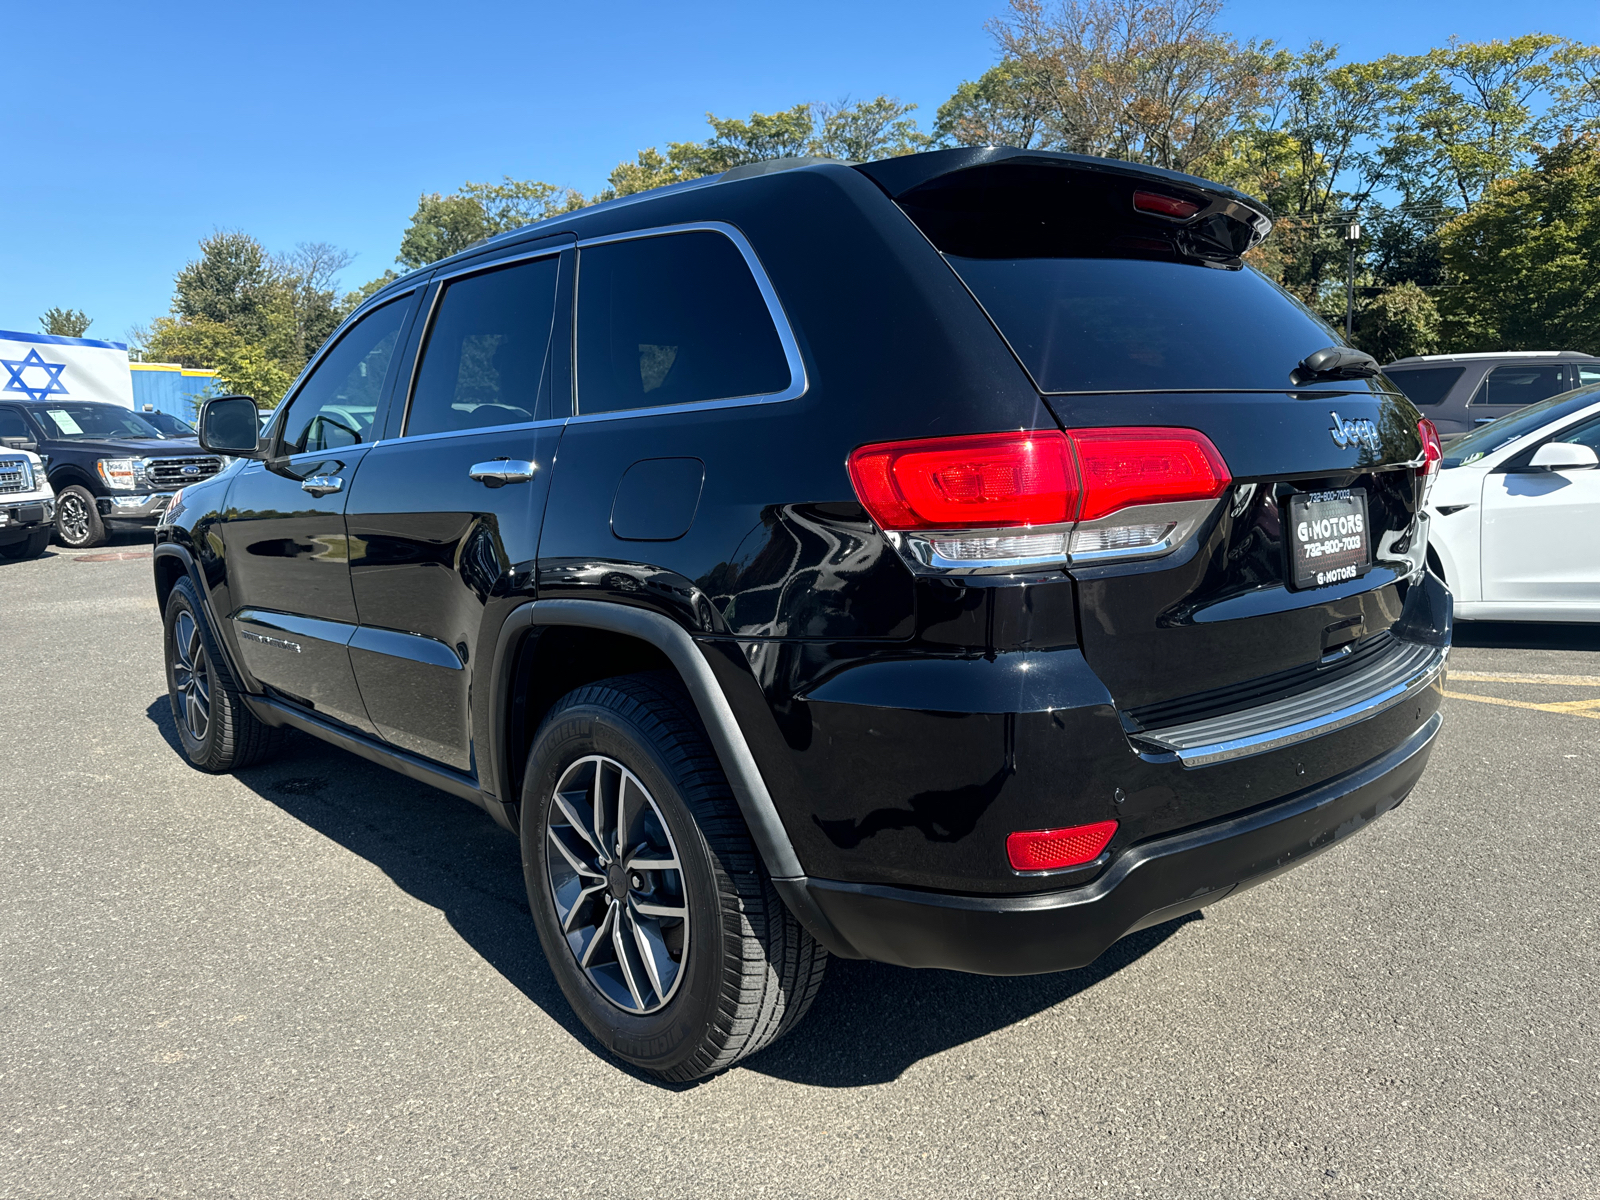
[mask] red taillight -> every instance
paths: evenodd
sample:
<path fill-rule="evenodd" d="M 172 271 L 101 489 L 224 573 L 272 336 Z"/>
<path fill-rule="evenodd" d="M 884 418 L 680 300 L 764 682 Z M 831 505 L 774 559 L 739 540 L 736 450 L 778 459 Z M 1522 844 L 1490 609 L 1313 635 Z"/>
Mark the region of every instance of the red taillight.
<path fill-rule="evenodd" d="M 1078 826 L 1051 830 L 1019 831 L 1009 835 L 1006 844 L 1009 861 L 1014 869 L 1020 871 L 1039 871 L 1059 869 L 1091 862 L 1101 854 L 1119 826 L 1115 819 Z"/>
<path fill-rule="evenodd" d="M 1418 422 L 1418 431 L 1422 444 L 1425 460 L 1420 473 L 1425 477 L 1431 476 L 1438 470 L 1442 457 L 1442 447 L 1436 427 L 1430 419 L 1424 418 Z"/>
<path fill-rule="evenodd" d="M 1080 520 L 1094 520 L 1131 505 L 1212 499 L 1221 496 L 1232 480 L 1227 466 L 1209 439 L 1197 431 L 1177 428 L 1133 427 L 1075 430 L 1070 435 L 1081 467 L 1084 498 Z"/>
<path fill-rule="evenodd" d="M 1200 210 L 1201 205 L 1195 202 L 1167 195 L 1145 191 L 1136 191 L 1133 195 L 1133 203 L 1136 210 L 1180 220 L 1188 219 Z"/>
<path fill-rule="evenodd" d="M 1053 430 L 1039 433 L 1008 433 L 927 439 L 863 446 L 852 453 L 847 466 L 858 497 L 881 528 L 898 531 L 967 529 L 1060 524 L 1076 518 L 1080 486 L 1065 435 Z"/>

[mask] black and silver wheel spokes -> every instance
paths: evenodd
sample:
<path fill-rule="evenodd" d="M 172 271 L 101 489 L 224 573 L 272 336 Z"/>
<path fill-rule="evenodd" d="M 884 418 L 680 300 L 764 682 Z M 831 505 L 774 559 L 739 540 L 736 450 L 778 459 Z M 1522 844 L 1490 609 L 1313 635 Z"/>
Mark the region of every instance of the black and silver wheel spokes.
<path fill-rule="evenodd" d="M 88 538 L 88 515 L 80 498 L 76 495 L 68 495 L 61 498 L 58 507 L 58 523 L 64 540 L 73 545 L 80 544 Z"/>
<path fill-rule="evenodd" d="M 184 611 L 178 615 L 173 628 L 172 684 L 175 713 L 192 740 L 202 742 L 209 727 L 211 697 L 208 665 L 198 624 L 191 613 Z"/>
<path fill-rule="evenodd" d="M 628 1012 L 643 1014 L 657 1010 L 669 1000 L 679 984 L 688 950 L 688 907 L 681 865 L 661 812 L 640 780 L 618 762 L 605 756 L 590 756 L 573 763 L 559 780 L 551 801 L 547 826 L 547 876 L 562 932 L 581 969 L 607 999 Z"/>

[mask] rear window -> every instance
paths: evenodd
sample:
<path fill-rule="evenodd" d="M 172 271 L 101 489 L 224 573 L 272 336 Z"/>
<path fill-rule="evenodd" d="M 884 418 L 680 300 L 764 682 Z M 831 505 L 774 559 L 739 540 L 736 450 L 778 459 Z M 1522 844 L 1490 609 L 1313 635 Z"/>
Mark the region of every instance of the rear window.
<path fill-rule="evenodd" d="M 1433 406 L 1442 403 L 1465 371 L 1465 366 L 1445 366 L 1441 367 L 1421 367 L 1385 369 L 1385 374 L 1407 397 L 1416 406 Z"/>
<path fill-rule="evenodd" d="M 1342 340 L 1300 303 L 1252 268 L 1219 268 L 1190 262 L 1124 258 L 972 258 L 946 255 L 949 262 L 981 302 L 1043 392 L 1211 390 L 1284 390 L 1296 365 L 1309 354 Z"/>
<path fill-rule="evenodd" d="M 697 231 L 605 243 L 580 250 L 577 322 L 579 410 L 588 414 L 758 396 L 782 392 L 791 385 L 791 371 L 767 304 L 738 247 L 719 232 Z"/>

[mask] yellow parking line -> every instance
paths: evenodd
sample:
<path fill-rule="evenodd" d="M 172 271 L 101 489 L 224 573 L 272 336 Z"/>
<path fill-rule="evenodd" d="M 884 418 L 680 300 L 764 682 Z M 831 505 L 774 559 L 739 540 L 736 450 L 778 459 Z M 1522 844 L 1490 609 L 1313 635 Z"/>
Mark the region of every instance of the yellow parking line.
<path fill-rule="evenodd" d="M 1586 701 L 1549 704 L 1543 704 L 1512 700 L 1497 697 L 1469 694 L 1446 690 L 1442 693 L 1449 698 L 1480 702 L 1494 705 L 1574 715 L 1600 720 L 1600 711 L 1589 711 L 1574 705 L 1600 705 L 1600 701 Z"/>
<path fill-rule="evenodd" d="M 1592 675 L 1534 674 L 1482 671 L 1478 672 L 1450 670 L 1447 675 L 1453 680 L 1472 682 L 1505 682 L 1535 684 L 1553 684 L 1600 688 L 1600 676 Z"/>

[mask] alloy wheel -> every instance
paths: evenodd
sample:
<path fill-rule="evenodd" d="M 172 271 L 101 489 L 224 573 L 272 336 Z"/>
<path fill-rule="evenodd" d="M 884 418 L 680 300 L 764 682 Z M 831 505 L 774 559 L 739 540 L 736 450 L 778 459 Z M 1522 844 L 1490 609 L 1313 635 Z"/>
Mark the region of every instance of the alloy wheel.
<path fill-rule="evenodd" d="M 659 807 L 639 779 L 617 760 L 598 755 L 581 758 L 566 769 L 552 794 L 546 825 L 549 852 L 545 855 L 547 879 L 562 932 L 573 955 L 591 983 L 612 1004 L 635 1015 L 656 1012 L 671 999 L 681 979 L 688 952 L 688 906 L 681 862 Z"/>
<path fill-rule="evenodd" d="M 207 661 L 198 624 L 190 611 L 179 612 L 173 626 L 173 652 L 172 673 L 173 701 L 176 715 L 193 741 L 203 743 L 210 721 L 211 685 Z"/>
<path fill-rule="evenodd" d="M 71 545 L 80 545 L 89 538 L 89 523 L 88 514 L 81 498 L 74 494 L 67 494 L 59 499 L 57 513 L 58 527 L 64 541 Z"/>

